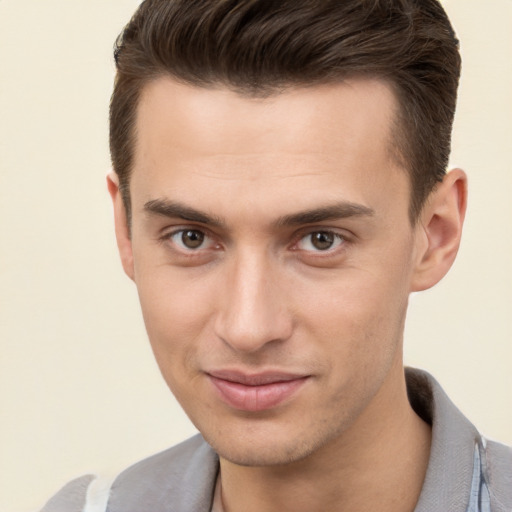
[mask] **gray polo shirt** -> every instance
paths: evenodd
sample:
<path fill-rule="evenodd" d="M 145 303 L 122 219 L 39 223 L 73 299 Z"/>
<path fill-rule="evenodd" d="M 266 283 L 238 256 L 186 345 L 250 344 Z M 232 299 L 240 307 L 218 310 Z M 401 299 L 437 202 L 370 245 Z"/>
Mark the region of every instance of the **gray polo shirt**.
<path fill-rule="evenodd" d="M 425 372 L 406 368 L 407 387 L 410 402 L 417 414 L 432 426 L 432 443 L 427 473 L 415 512 L 512 512 L 512 449 L 498 443 L 486 440 L 451 402 L 435 379 Z M 89 474 L 69 483 L 47 503 L 42 512 L 210 512 L 219 466 L 218 456 L 199 434 L 172 448 L 142 461 L 127 469 L 116 478 L 112 485 L 104 489 L 95 488 L 95 477 Z"/>

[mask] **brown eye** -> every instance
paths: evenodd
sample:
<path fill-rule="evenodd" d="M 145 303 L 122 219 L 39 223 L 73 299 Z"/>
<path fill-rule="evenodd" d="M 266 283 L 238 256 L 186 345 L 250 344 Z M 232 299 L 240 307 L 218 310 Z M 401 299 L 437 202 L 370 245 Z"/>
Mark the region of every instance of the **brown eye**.
<path fill-rule="evenodd" d="M 185 230 L 181 232 L 181 241 L 184 247 L 190 249 L 194 249 L 198 248 L 203 244 L 205 236 L 201 231 L 195 230 Z"/>
<path fill-rule="evenodd" d="M 213 245 L 213 241 L 203 231 L 195 229 L 181 229 L 163 237 L 183 251 L 190 251 L 209 248 Z"/>
<path fill-rule="evenodd" d="M 334 240 L 334 234 L 327 232 L 317 232 L 310 235 L 311 237 L 311 242 L 314 247 L 319 250 L 326 250 L 332 247 Z"/>
<path fill-rule="evenodd" d="M 177 258 L 177 262 L 183 263 L 186 259 L 188 265 L 196 264 L 199 265 L 212 259 L 215 253 L 221 250 L 222 246 L 217 240 L 214 235 L 205 230 L 192 228 L 182 228 L 163 235 L 160 239 L 164 247 L 169 253 L 173 257 Z"/>
<path fill-rule="evenodd" d="M 328 231 L 315 231 L 308 234 L 301 239 L 298 244 L 300 250 L 312 252 L 327 251 L 338 247 L 344 241 L 342 236 L 334 232 Z"/>

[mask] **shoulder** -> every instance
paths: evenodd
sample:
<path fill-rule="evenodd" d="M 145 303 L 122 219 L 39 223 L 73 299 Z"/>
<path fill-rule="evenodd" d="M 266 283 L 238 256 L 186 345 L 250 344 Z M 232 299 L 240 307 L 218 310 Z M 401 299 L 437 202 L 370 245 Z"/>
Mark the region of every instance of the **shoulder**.
<path fill-rule="evenodd" d="M 204 440 L 200 434 L 198 434 L 181 443 L 138 462 L 121 473 L 114 483 L 114 487 L 130 482 L 134 484 L 139 480 L 141 476 L 159 479 L 165 473 L 167 478 L 177 477 L 181 479 L 184 472 L 201 470 L 213 463 L 216 463 L 217 458 L 210 446 Z"/>
<path fill-rule="evenodd" d="M 67 483 L 58 493 L 51 498 L 41 510 L 40 512 L 82 512 L 85 506 L 87 493 L 90 483 L 95 479 L 95 475 L 85 475 Z"/>
<path fill-rule="evenodd" d="M 59 491 L 43 508 L 40 512 L 104 512 L 107 508 L 109 512 L 126 512 L 148 510 L 155 512 L 166 510 L 170 502 L 181 512 L 208 510 L 211 500 L 218 470 L 218 458 L 211 448 L 199 434 L 169 449 L 138 462 L 121 473 L 113 482 L 98 478 L 93 475 L 85 475 L 70 482 Z"/>
<path fill-rule="evenodd" d="M 487 480 L 490 494 L 491 502 L 497 512 L 509 512 L 512 508 L 512 448 L 494 441 L 484 440 L 485 449 L 487 474 L 485 476 Z"/>
<path fill-rule="evenodd" d="M 112 486 L 109 502 L 109 512 L 140 512 L 140 510 L 149 510 L 156 512 L 167 510 L 169 503 L 173 503 L 173 509 L 183 512 L 192 512 L 209 511 L 218 470 L 218 458 L 214 451 L 204 440 L 201 435 L 197 435 L 166 451 L 159 453 L 140 462 L 129 468 L 119 475 Z"/>
<path fill-rule="evenodd" d="M 430 375 L 423 371 L 407 368 L 406 372 L 407 386 L 410 403 L 418 415 L 432 425 L 432 440 L 429 464 L 416 511 L 445 510 L 459 510 L 458 504 L 470 501 L 469 510 L 491 510 L 495 512 L 512 512 L 512 449 L 500 443 L 486 440 L 475 427 L 450 400 L 437 381 Z M 481 508 L 480 504 L 484 504 L 489 508 Z"/>

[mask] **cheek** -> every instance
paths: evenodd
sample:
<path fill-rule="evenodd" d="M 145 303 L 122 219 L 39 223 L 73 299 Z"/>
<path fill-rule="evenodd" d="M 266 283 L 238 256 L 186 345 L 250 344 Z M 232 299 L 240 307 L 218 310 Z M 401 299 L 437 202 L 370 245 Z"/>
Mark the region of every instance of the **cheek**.
<path fill-rule="evenodd" d="M 200 299 L 193 301 L 186 295 L 181 294 L 167 282 L 161 280 L 152 287 L 150 281 L 141 283 L 139 287 L 139 293 L 143 316 L 152 351 L 161 373 L 169 389 L 186 410 L 185 405 L 193 402 L 198 390 L 196 383 L 198 354 L 200 339 L 204 338 L 202 332 L 205 322 L 200 321 L 205 317 L 199 309 L 197 303 Z"/>
<path fill-rule="evenodd" d="M 355 269 L 341 271 L 330 279 L 320 283 L 312 282 L 305 283 L 295 288 L 295 293 L 300 297 L 299 304 L 300 309 L 312 320 L 317 319 L 319 327 L 329 329 L 333 326 L 350 329 L 370 323 L 379 322 L 385 323 L 388 316 L 396 314 L 396 310 L 401 310 L 407 299 L 407 290 L 398 276 L 394 277 L 389 274 L 385 277 L 377 272 L 371 273 L 365 270 Z"/>
<path fill-rule="evenodd" d="M 207 286 L 198 286 L 197 279 L 184 278 L 169 267 L 163 266 L 147 273 L 139 272 L 136 277 L 138 291 L 145 325 L 154 354 L 164 376 L 169 384 L 170 379 L 183 373 L 187 373 L 193 366 L 200 340 L 207 338 L 206 331 L 209 325 L 212 308 L 215 302 Z"/>
<path fill-rule="evenodd" d="M 303 323 L 305 327 L 304 339 L 315 344 L 315 355 L 322 354 L 321 359 L 325 364 L 322 382 L 324 408 L 338 410 L 338 404 L 344 404 L 343 413 L 347 422 L 351 422 L 378 391 L 396 362 L 401 358 L 401 346 L 407 299 L 407 294 L 400 292 L 390 296 L 390 288 L 371 280 L 356 279 L 358 284 L 350 284 L 348 280 L 341 285 L 330 287 L 329 294 L 317 295 L 314 307 L 312 302 Z"/>
<path fill-rule="evenodd" d="M 378 359 L 387 351 L 393 351 L 401 339 L 408 295 L 406 282 L 400 274 L 385 274 L 358 269 L 343 270 L 339 275 L 323 283 L 321 287 L 308 286 L 301 290 L 301 296 L 308 298 L 301 303 L 303 329 L 306 329 L 306 338 L 318 339 L 333 355 L 332 361 L 342 361 L 348 366 L 352 363 L 371 365 L 378 363 Z"/>

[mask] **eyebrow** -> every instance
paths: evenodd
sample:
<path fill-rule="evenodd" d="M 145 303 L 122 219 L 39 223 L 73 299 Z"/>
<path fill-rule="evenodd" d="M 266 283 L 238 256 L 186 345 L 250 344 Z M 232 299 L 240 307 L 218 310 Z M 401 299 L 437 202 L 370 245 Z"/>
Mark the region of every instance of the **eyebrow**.
<path fill-rule="evenodd" d="M 177 218 L 192 222 L 195 222 L 216 227 L 224 227 L 225 223 L 220 218 L 210 215 L 178 202 L 165 199 L 156 199 L 148 201 L 144 205 L 144 211 L 154 214 L 171 218 Z"/>
<path fill-rule="evenodd" d="M 360 204 L 344 201 L 334 204 L 302 211 L 280 217 L 272 224 L 277 227 L 290 227 L 299 225 L 308 224 L 354 217 L 364 217 L 373 216 L 376 212 L 371 208 Z M 165 217 L 182 219 L 191 222 L 195 222 L 220 228 L 225 228 L 225 222 L 219 217 L 208 214 L 178 202 L 165 199 L 157 199 L 148 201 L 144 205 L 144 211 Z"/>
<path fill-rule="evenodd" d="M 284 216 L 277 220 L 276 225 L 281 227 L 284 226 L 291 226 L 316 223 L 320 222 L 336 220 L 353 217 L 364 217 L 373 216 L 376 212 L 371 208 L 360 204 L 344 201 L 323 207 L 311 209 L 296 213 Z"/>

